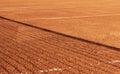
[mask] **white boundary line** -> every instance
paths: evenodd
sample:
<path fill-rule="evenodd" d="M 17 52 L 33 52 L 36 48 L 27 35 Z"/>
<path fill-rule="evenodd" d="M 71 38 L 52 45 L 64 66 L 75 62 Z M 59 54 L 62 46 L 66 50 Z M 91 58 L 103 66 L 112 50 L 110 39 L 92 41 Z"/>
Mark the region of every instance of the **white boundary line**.
<path fill-rule="evenodd" d="M 48 10 L 61 9 L 67 9 L 76 8 L 74 7 L 69 7 L 59 8 L 61 7 L 55 8 L 51 8 L 38 6 L 33 6 L 29 7 L 31 6 L 28 6 L 24 7 L 9 7 L 1 8 L 0 11 L 13 11 L 23 9 L 29 9 L 27 8 L 34 9 L 44 10 Z"/>
<path fill-rule="evenodd" d="M 98 17 L 111 16 L 120 16 L 120 14 L 105 14 L 101 15 L 95 15 L 89 16 L 91 15 L 81 16 L 75 16 L 63 17 L 55 17 L 43 18 L 36 18 L 34 19 L 39 19 L 50 20 L 54 20 L 67 19 L 72 19 L 83 18 L 94 17 Z"/>

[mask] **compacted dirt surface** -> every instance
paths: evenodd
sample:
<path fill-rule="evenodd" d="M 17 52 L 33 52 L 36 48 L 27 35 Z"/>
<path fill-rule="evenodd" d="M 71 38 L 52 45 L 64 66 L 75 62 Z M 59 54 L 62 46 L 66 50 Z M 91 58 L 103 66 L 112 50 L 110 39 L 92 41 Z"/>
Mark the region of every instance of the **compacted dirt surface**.
<path fill-rule="evenodd" d="M 0 18 L 0 74 L 120 74 L 120 55 L 119 49 L 106 46 L 92 42 L 87 41 L 80 39 L 73 38 L 68 36 L 47 30 L 29 25 L 24 23 L 22 23 L 8 19 L 2 18 Z"/>
<path fill-rule="evenodd" d="M 0 74 L 120 74 L 120 1 L 118 0 L 1 0 L 0 3 Z"/>
<path fill-rule="evenodd" d="M 0 16 L 2 16 L 16 20 L 34 25 L 40 27 L 46 28 L 52 30 L 62 33 L 77 37 L 83 38 L 89 40 L 116 47 L 118 47 L 120 48 L 120 13 L 120 0 L 1 0 L 0 3 Z"/>

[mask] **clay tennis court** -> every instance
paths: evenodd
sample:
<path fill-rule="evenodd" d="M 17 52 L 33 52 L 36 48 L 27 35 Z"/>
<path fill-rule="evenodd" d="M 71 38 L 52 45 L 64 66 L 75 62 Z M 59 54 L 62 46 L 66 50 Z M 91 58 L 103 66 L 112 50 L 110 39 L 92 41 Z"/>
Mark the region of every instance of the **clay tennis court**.
<path fill-rule="evenodd" d="M 41 1 L 43 0 L 34 0 L 26 1 L 22 0 L 10 1 L 3 0 L 5 1 L 0 1 L 1 5 L 0 6 L 0 74 L 120 74 L 120 37 L 120 33 L 119 35 L 120 29 L 120 21 L 119 23 L 120 17 L 120 9 L 119 11 L 120 4 L 119 0 L 103 0 L 99 1 L 93 0 L 92 1 L 86 0 L 77 1 L 77 0 L 63 0 L 59 1 L 55 0 L 48 1 L 50 0 Z"/>

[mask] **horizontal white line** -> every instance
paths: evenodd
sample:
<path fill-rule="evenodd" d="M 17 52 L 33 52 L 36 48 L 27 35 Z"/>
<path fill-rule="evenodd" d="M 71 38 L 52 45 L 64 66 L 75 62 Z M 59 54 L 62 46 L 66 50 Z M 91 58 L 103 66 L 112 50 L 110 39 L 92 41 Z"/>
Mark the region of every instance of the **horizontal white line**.
<path fill-rule="evenodd" d="M 50 20 L 54 20 L 67 19 L 74 19 L 81 18 L 94 17 L 98 17 L 111 16 L 120 16 L 120 14 L 104 14 L 102 15 L 96 15 L 88 16 L 90 15 L 84 16 L 75 16 L 63 17 L 55 17 L 43 18 L 37 18 L 40 19 Z"/>
<path fill-rule="evenodd" d="M 76 7 L 69 7 L 59 8 L 61 7 L 55 8 L 51 8 L 38 6 L 29 6 L 27 7 L 6 7 L 8 8 L 4 7 L 6 8 L 1 8 L 0 11 L 13 11 L 23 9 L 29 9 L 27 8 L 32 9 L 36 9 L 43 10 L 47 10 L 60 9 L 71 9 Z"/>
<path fill-rule="evenodd" d="M 110 61 L 109 63 L 120 63 L 120 60 L 112 60 L 114 61 Z"/>

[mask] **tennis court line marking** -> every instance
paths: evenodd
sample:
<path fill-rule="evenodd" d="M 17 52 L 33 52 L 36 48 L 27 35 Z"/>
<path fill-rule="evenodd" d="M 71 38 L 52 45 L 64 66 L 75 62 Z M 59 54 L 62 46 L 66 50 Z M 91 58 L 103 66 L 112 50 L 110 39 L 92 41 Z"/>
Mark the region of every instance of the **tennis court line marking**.
<path fill-rule="evenodd" d="M 28 6 L 24 6 L 26 7 L 6 7 L 1 9 L 0 11 L 13 11 L 17 10 L 30 8 L 31 9 L 37 9 L 44 10 L 48 10 L 61 9 L 71 9 L 76 7 L 68 7 L 60 8 L 62 7 L 55 8 L 51 8 L 38 6 L 30 6 L 32 7 Z"/>
<path fill-rule="evenodd" d="M 105 14 L 101 15 L 95 15 L 89 16 L 91 15 L 81 16 L 73 16 L 61 17 L 63 16 L 59 17 L 50 17 L 40 18 L 40 17 L 28 19 L 26 20 L 56 20 L 69 19 L 75 19 L 84 18 L 88 18 L 99 17 L 103 17 L 116 16 L 120 16 L 120 14 Z"/>
<path fill-rule="evenodd" d="M 64 17 L 55 17 L 43 18 L 36 18 L 34 19 L 39 19 L 50 20 L 54 20 L 67 19 L 71 19 L 84 18 L 94 17 L 98 17 L 111 16 L 120 16 L 120 14 L 105 14 L 101 15 L 97 15 L 89 16 L 90 15 L 84 16 L 76 16 Z"/>

